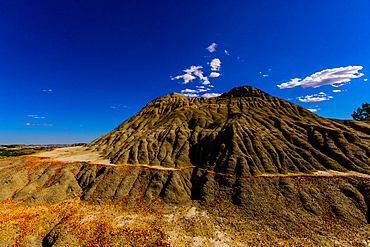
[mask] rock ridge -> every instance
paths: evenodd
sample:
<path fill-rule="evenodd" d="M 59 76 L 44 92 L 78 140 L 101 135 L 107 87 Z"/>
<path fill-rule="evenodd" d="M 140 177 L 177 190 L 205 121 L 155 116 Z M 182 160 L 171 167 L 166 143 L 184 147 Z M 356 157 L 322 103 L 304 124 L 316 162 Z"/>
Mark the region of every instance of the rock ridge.
<path fill-rule="evenodd" d="M 343 121 L 323 118 L 298 105 L 270 95 L 260 90 L 250 86 L 236 87 L 218 97 L 208 99 L 203 97 L 189 98 L 178 93 L 174 93 L 162 96 L 148 103 L 143 109 L 110 132 L 87 145 L 93 150 L 97 150 L 116 164 L 146 164 L 152 166 L 157 166 L 177 168 L 193 166 L 231 175 L 256 175 L 265 174 L 310 173 L 320 170 L 353 171 L 370 174 L 370 125 L 364 122 L 352 121 Z"/>

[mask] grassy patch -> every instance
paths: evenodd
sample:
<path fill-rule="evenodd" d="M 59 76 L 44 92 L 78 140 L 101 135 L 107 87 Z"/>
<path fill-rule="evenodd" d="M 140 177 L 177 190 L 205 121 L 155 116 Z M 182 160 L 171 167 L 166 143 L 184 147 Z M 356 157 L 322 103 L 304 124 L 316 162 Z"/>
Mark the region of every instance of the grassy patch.
<path fill-rule="evenodd" d="M 46 146 L 39 146 L 15 145 L 1 145 L 0 148 L 0 159 L 20 156 L 27 155 L 40 152 L 47 151 L 52 149 L 52 147 Z"/>

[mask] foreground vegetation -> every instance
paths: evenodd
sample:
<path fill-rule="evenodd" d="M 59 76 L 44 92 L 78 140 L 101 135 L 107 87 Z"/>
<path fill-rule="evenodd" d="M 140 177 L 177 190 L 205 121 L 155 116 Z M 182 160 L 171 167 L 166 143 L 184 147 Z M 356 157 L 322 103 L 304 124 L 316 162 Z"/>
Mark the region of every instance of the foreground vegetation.
<path fill-rule="evenodd" d="M 44 146 L 24 145 L 1 145 L 0 148 L 0 159 L 11 157 L 21 156 L 46 151 L 48 151 L 52 149 L 52 147 L 48 146 Z"/>
<path fill-rule="evenodd" d="M 20 144 L 4 145 L 0 145 L 0 159 L 4 159 L 5 158 L 21 156 L 36 153 L 47 151 L 49 151 L 57 147 L 72 146 L 84 145 L 81 143 L 77 144 L 59 145 L 26 145 Z"/>

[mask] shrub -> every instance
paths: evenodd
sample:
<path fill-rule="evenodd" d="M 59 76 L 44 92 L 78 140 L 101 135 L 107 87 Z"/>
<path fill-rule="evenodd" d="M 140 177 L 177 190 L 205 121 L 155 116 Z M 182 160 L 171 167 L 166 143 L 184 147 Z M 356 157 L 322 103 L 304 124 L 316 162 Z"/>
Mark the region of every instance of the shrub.
<path fill-rule="evenodd" d="M 353 114 L 350 116 L 352 116 L 354 120 L 363 120 L 368 117 L 370 116 L 370 104 L 366 103 L 363 103 L 362 106 L 362 108 L 358 107 L 356 111 L 353 111 Z"/>
<path fill-rule="evenodd" d="M 216 125 L 220 125 L 222 123 L 222 119 L 221 118 L 217 118 L 213 120 L 213 124 Z"/>

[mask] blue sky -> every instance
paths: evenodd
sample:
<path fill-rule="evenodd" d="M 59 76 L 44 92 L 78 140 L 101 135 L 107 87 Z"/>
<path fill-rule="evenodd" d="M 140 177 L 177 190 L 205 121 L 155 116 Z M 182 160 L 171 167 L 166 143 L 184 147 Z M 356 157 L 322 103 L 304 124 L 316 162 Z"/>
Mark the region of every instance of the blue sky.
<path fill-rule="evenodd" d="M 283 1 L 97 1 L 68 0 L 60 1 L 2 0 L 0 7 L 0 144 L 18 143 L 37 144 L 89 142 L 108 132 L 141 109 L 148 102 L 159 96 L 173 92 L 182 92 L 190 96 L 215 96 L 237 86 L 250 85 L 261 89 L 270 94 L 296 103 L 313 111 L 320 116 L 343 119 L 351 119 L 351 112 L 365 102 L 370 102 L 370 89 L 367 72 L 370 67 L 370 0 L 346 1 L 339 0 Z"/>

